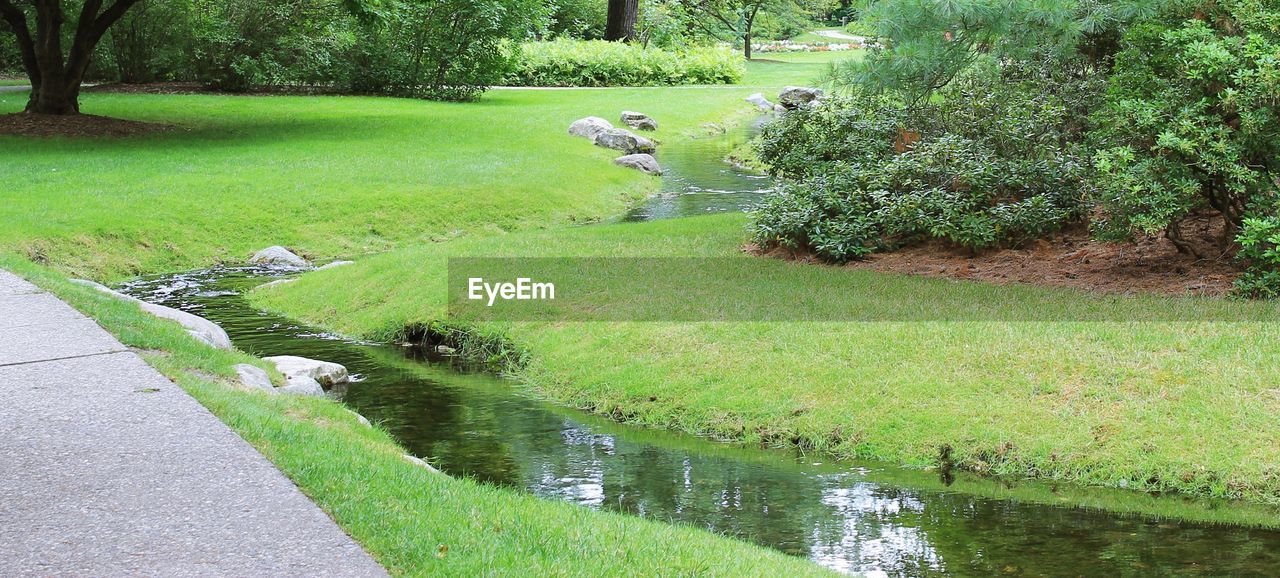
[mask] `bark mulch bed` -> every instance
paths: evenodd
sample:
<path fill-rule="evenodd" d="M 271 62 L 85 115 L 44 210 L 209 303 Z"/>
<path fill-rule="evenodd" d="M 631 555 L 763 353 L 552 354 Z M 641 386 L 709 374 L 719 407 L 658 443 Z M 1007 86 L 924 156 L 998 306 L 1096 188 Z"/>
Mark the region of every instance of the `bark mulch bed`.
<path fill-rule="evenodd" d="M 1200 259 L 1178 252 L 1172 243 L 1162 237 L 1143 239 L 1135 243 L 1112 243 L 1094 240 L 1082 229 L 1066 232 L 1052 239 L 1037 241 L 1023 248 L 990 251 L 976 255 L 937 242 L 873 255 L 863 260 L 851 263 L 846 267 L 886 272 L 989 282 L 999 284 L 1016 283 L 1068 287 L 1109 294 L 1222 295 L 1228 293 L 1241 268 L 1217 248 L 1216 235 L 1221 229 L 1221 218 L 1214 216 L 1196 217 L 1183 225 L 1183 236 L 1205 254 L 1221 255 L 1213 259 Z M 764 253 L 776 257 L 808 261 L 816 259 L 810 254 L 779 249 Z"/>
<path fill-rule="evenodd" d="M 28 137 L 129 137 L 165 131 L 175 128 L 171 125 L 128 120 L 87 114 L 71 115 L 50 115 L 26 113 L 0 114 L 0 135 L 14 135 Z"/>

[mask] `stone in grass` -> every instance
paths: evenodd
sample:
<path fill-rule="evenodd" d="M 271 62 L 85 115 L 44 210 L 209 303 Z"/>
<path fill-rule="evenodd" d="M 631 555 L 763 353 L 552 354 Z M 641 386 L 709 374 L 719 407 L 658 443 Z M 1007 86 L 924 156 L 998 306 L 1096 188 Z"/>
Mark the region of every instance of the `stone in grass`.
<path fill-rule="evenodd" d="M 310 267 L 310 263 L 296 254 L 281 246 L 272 246 L 256 252 L 249 260 L 249 263 L 277 267 L 300 268 Z"/>
<path fill-rule="evenodd" d="M 652 155 L 641 153 L 622 156 L 614 159 L 614 163 L 622 166 L 639 170 L 650 175 L 660 175 L 662 171 L 657 161 Z"/>
<path fill-rule="evenodd" d="M 627 154 L 647 153 L 651 154 L 656 151 L 656 144 L 649 139 L 637 135 L 628 130 L 615 128 L 598 133 L 593 140 L 595 145 L 622 151 Z"/>
<path fill-rule="evenodd" d="M 585 137 L 589 139 L 594 139 L 597 134 L 614 128 L 610 122 L 602 118 L 592 116 L 580 119 L 572 123 L 568 130 L 570 135 Z"/>
<path fill-rule="evenodd" d="M 750 103 L 765 111 L 772 111 L 775 105 L 762 94 L 757 92 L 748 96 L 745 100 Z"/>
<path fill-rule="evenodd" d="M 344 260 L 338 260 L 326 264 L 322 266 L 318 267 L 318 270 L 323 270 L 354 264 L 354 261 Z"/>
<path fill-rule="evenodd" d="M 310 378 L 329 386 L 347 382 L 349 378 L 347 369 L 340 364 L 322 361 L 296 356 L 272 356 L 262 358 L 273 363 L 279 371 L 287 377 L 301 376 Z"/>
<path fill-rule="evenodd" d="M 779 96 L 779 101 L 782 106 L 788 109 L 795 109 L 815 101 L 821 98 L 824 92 L 820 89 L 806 87 L 788 86 L 783 89 Z"/>
<path fill-rule="evenodd" d="M 324 389 L 318 381 L 310 377 L 303 375 L 295 375 L 286 377 L 287 385 L 279 389 L 280 392 L 296 395 L 306 396 L 325 397 Z"/>
<path fill-rule="evenodd" d="M 269 376 L 266 371 L 258 367 L 247 364 L 238 364 L 233 367 L 240 379 L 240 383 L 247 388 L 260 390 L 275 393 L 276 389 L 272 383 Z"/>
<path fill-rule="evenodd" d="M 647 115 L 642 113 L 631 111 L 623 111 L 621 114 L 621 121 L 633 129 L 649 131 L 656 131 L 658 128 L 656 121 Z"/>

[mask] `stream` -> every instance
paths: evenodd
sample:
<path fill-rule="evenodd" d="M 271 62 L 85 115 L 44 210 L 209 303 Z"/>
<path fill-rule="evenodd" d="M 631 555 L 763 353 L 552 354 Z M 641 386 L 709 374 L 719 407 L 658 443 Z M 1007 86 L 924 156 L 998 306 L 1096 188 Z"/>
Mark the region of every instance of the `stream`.
<path fill-rule="evenodd" d="M 223 326 L 237 347 L 256 356 L 297 355 L 344 364 L 358 379 L 329 393 L 393 434 L 408 450 L 451 475 L 519 489 L 547 498 L 705 528 L 810 559 L 833 569 L 876 576 L 1105 575 L 1273 575 L 1280 571 L 1280 511 L 1260 506 L 1063 485 L 904 469 L 884 464 L 835 461 L 826 456 L 739 446 L 663 431 L 626 426 L 533 398 L 518 385 L 485 373 L 468 371 L 451 360 L 418 348 L 347 340 L 253 308 L 242 298 L 245 292 L 284 273 L 266 268 L 240 267 L 202 270 L 140 279 L 120 287 L 127 294 L 201 315 Z M 750 128 L 668 146 L 661 151 L 666 193 L 643 202 L 624 218 L 643 220 L 743 209 L 771 185 L 769 180 L 721 162 L 729 148 L 753 134 Z"/>

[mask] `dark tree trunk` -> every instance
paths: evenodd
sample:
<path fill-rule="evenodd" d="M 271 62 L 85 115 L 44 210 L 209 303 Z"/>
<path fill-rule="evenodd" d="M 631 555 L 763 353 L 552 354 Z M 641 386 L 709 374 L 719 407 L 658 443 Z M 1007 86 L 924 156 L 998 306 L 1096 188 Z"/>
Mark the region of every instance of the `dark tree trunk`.
<path fill-rule="evenodd" d="M 757 2 L 751 8 L 744 19 L 743 28 L 744 56 L 747 61 L 752 60 L 752 41 L 754 20 L 760 8 L 761 3 Z"/>
<path fill-rule="evenodd" d="M 0 0 L 0 19 L 4 20 L 15 35 L 32 88 L 26 109 L 30 113 L 69 115 L 79 113 L 78 98 L 82 81 L 95 47 L 109 28 L 117 22 L 138 0 L 116 0 L 106 9 L 102 11 L 102 0 L 85 0 L 78 20 L 72 45 L 65 55 L 62 46 L 62 29 L 65 19 L 60 0 L 29 0 L 34 9 L 34 35 L 28 12 L 14 4 L 14 0 Z"/>
<path fill-rule="evenodd" d="M 638 15 L 638 0 L 609 0 L 605 36 L 605 40 L 614 41 L 632 41 L 635 36 L 635 27 Z"/>

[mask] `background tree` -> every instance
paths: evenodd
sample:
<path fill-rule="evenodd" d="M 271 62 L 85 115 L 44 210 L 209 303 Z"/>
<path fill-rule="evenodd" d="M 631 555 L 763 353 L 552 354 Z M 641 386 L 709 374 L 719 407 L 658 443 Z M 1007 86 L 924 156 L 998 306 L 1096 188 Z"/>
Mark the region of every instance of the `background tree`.
<path fill-rule="evenodd" d="M 639 0 L 609 0 L 605 35 L 604 39 L 612 41 L 631 41 L 635 36 L 635 31 L 639 10 Z"/>
<path fill-rule="evenodd" d="M 752 59 L 752 44 L 756 36 L 756 30 L 759 19 L 767 14 L 781 17 L 800 13 L 806 21 L 812 14 L 823 11 L 832 3 L 828 0 L 680 0 L 691 26 L 705 35 L 725 41 L 741 42 L 744 58 Z"/>

